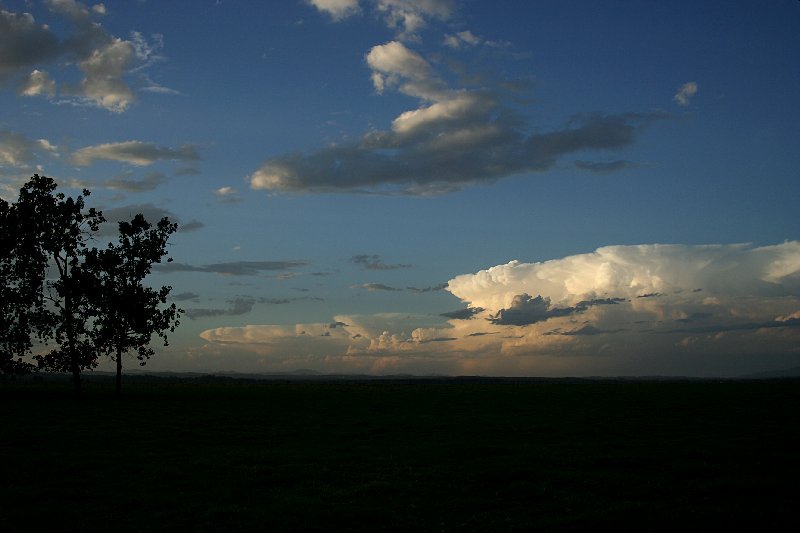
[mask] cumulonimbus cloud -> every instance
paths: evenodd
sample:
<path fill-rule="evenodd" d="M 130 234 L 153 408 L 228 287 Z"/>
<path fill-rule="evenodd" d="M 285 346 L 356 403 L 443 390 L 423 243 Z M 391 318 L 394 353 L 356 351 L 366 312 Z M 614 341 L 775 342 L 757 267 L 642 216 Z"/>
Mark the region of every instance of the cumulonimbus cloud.
<path fill-rule="evenodd" d="M 334 318 L 340 325 L 332 331 L 327 324 L 298 324 L 294 326 L 252 325 L 239 328 L 216 328 L 202 332 L 209 349 L 254 354 L 264 366 L 274 361 L 323 367 L 333 361 L 341 369 L 359 369 L 377 373 L 389 372 L 515 375 L 630 375 L 662 374 L 735 376 L 760 369 L 797 366 L 800 358 L 796 348 L 800 339 L 800 241 L 790 241 L 776 245 L 757 247 L 745 244 L 696 246 L 676 245 L 607 246 L 591 252 L 538 263 L 513 262 L 453 278 L 446 288 L 472 307 L 440 316 L 376 315 L 341 315 Z"/>
<path fill-rule="evenodd" d="M 593 252 L 540 263 L 524 263 L 515 261 L 470 274 L 458 276 L 448 282 L 448 290 L 464 301 L 496 312 L 510 307 L 517 296 L 524 293 L 550 298 L 556 305 L 567 306 L 591 299 L 617 297 L 633 299 L 643 295 L 689 293 L 701 298 L 720 296 L 800 296 L 800 241 L 790 241 L 779 245 L 756 247 L 744 244 L 724 245 L 665 245 L 611 246 L 600 248 Z"/>

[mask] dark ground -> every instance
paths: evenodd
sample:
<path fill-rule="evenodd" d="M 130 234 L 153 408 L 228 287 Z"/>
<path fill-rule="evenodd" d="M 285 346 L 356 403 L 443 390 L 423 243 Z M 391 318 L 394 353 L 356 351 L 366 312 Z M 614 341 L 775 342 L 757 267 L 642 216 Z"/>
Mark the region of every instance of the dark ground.
<path fill-rule="evenodd" d="M 128 382 L 122 400 L 115 399 L 111 382 L 87 382 L 83 400 L 73 400 L 67 380 L 0 384 L 0 458 L 3 462 L 0 488 L 0 531 L 300 530 L 423 531 L 592 530 L 800 530 L 800 380 L 749 381 L 535 382 L 410 381 L 402 382 L 220 382 Z"/>

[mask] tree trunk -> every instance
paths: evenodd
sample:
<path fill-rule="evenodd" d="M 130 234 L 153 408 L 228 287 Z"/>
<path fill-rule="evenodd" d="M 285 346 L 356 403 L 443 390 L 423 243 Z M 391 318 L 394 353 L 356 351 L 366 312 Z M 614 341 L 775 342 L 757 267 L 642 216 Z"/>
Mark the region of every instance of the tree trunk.
<path fill-rule="evenodd" d="M 64 309 L 66 310 L 65 325 L 71 370 L 73 377 L 74 395 L 76 399 L 80 399 L 82 395 L 80 360 L 80 356 L 77 352 L 76 345 L 76 337 L 72 320 L 72 299 L 69 290 L 69 285 L 64 300 Z"/>
<path fill-rule="evenodd" d="M 80 399 L 82 395 L 81 377 L 81 373 L 79 368 L 77 364 L 73 363 L 72 366 L 72 370 L 74 390 L 74 395 L 76 399 Z"/>
<path fill-rule="evenodd" d="M 122 388 L 122 350 L 118 348 L 116 356 L 116 396 L 119 397 L 121 396 Z"/>

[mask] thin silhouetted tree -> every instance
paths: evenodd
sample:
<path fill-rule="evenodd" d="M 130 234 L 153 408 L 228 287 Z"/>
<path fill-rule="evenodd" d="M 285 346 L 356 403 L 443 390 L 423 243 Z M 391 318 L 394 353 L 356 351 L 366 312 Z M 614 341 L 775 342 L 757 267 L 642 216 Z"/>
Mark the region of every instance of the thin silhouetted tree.
<path fill-rule="evenodd" d="M 121 395 L 122 358 L 128 351 L 135 351 L 141 366 L 155 353 L 150 344 L 153 334 L 159 335 L 167 346 L 167 331 L 172 332 L 178 324 L 181 311 L 173 304 L 163 307 L 171 290 L 171 286 L 163 286 L 158 290 L 143 285 L 143 281 L 150 274 L 153 263 L 160 263 L 163 257 L 167 255 L 167 241 L 179 226 L 164 217 L 154 226 L 144 219 L 144 215 L 138 214 L 129 222 L 120 222 L 118 243 L 109 243 L 105 249 L 88 251 L 85 256 L 84 271 L 89 279 L 87 296 L 96 314 L 91 335 L 94 344 L 99 352 L 111 356 L 116 362 L 116 394 Z"/>

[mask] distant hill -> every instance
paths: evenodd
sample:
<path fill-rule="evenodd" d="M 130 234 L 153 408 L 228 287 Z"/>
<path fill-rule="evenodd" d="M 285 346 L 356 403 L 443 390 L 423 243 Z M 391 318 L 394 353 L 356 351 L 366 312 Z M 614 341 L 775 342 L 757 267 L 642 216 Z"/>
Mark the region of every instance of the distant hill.
<path fill-rule="evenodd" d="M 800 366 L 786 369 L 776 370 L 749 374 L 738 376 L 739 379 L 764 379 L 787 378 L 795 378 L 800 377 Z"/>

